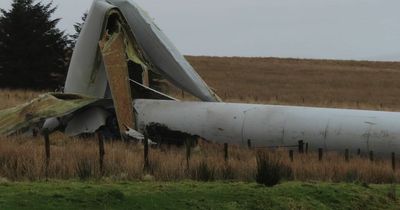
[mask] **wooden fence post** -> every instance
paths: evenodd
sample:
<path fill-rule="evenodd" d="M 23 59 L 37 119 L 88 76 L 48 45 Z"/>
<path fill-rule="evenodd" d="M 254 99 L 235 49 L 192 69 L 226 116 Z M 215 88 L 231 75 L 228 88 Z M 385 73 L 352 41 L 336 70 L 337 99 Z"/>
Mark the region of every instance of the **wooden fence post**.
<path fill-rule="evenodd" d="M 320 148 L 319 147 L 318 152 L 319 161 L 322 161 L 323 155 L 323 150 L 324 149 Z"/>
<path fill-rule="evenodd" d="M 187 138 L 185 142 L 186 150 L 186 157 L 187 169 L 191 168 L 190 167 L 191 151 L 192 143 L 191 145 L 191 141 L 188 137 L 188 140 Z"/>
<path fill-rule="evenodd" d="M 299 151 L 300 154 L 303 154 L 304 152 L 304 142 L 305 141 L 302 140 L 298 141 Z"/>
<path fill-rule="evenodd" d="M 374 160 L 374 155 L 373 151 L 370 151 L 369 156 L 370 161 L 373 162 Z"/>
<path fill-rule="evenodd" d="M 228 151 L 228 143 L 225 143 L 224 146 L 224 158 L 227 163 L 229 157 L 228 154 L 229 156 Z"/>
<path fill-rule="evenodd" d="M 293 150 L 290 150 L 289 153 L 290 161 L 293 162 L 294 160 L 294 154 Z"/>
<path fill-rule="evenodd" d="M 348 162 L 349 162 L 349 149 L 346 149 L 345 152 L 345 161 Z"/>
<path fill-rule="evenodd" d="M 32 128 L 32 134 L 35 139 L 38 135 L 38 131 L 35 127 L 33 130 Z"/>
<path fill-rule="evenodd" d="M 249 138 L 247 144 L 249 149 L 253 148 L 252 147 L 252 144 L 250 139 Z"/>
<path fill-rule="evenodd" d="M 149 172 L 149 168 L 150 164 L 149 165 L 149 160 L 148 155 L 149 157 L 149 152 L 148 137 L 146 132 L 144 135 L 144 143 L 143 141 L 144 145 L 144 172 L 147 173 Z"/>
<path fill-rule="evenodd" d="M 46 130 L 43 132 L 45 143 L 45 175 L 47 181 L 49 174 L 50 155 L 50 141 L 49 132 L 50 131 Z"/>
<path fill-rule="evenodd" d="M 101 133 L 102 132 L 97 132 L 98 141 L 99 151 L 99 157 L 100 173 L 102 177 L 104 174 L 104 160 L 105 152 L 104 143 L 104 139 Z"/>
<path fill-rule="evenodd" d="M 305 153 L 308 154 L 309 148 L 309 143 L 308 142 L 304 145 L 306 145 L 305 149 Z"/>
<path fill-rule="evenodd" d="M 392 168 L 394 172 L 396 169 L 396 159 L 394 151 L 391 156 L 392 162 Z"/>

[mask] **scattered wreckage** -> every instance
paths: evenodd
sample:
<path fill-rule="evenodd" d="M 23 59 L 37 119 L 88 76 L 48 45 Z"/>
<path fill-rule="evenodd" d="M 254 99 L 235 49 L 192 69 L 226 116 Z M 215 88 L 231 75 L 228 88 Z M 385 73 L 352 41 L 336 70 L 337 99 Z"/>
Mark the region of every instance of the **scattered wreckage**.
<path fill-rule="evenodd" d="M 115 137 L 128 135 L 136 139 L 143 139 L 143 133 L 147 133 L 152 140 L 157 142 L 168 141 L 182 142 L 187 138 L 200 138 L 222 143 L 245 145 L 250 141 L 254 147 L 276 147 L 296 145 L 299 140 L 307 141 L 312 148 L 324 148 L 328 150 L 360 149 L 364 151 L 374 151 L 378 153 L 386 153 L 400 150 L 400 113 L 371 111 L 321 108 L 223 103 L 220 99 L 207 85 L 146 13 L 134 2 L 127 0 L 95 0 L 93 4 L 76 45 L 72 58 L 63 94 L 57 93 L 46 94 L 26 104 L 0 112 L 0 134 L 9 135 L 31 132 L 33 127 L 42 126 L 42 130 L 47 132 L 62 131 L 71 136 L 100 132 L 104 135 Z M 191 94 L 201 100 L 196 102 L 180 101 L 163 92 L 160 83 L 161 79 Z"/>

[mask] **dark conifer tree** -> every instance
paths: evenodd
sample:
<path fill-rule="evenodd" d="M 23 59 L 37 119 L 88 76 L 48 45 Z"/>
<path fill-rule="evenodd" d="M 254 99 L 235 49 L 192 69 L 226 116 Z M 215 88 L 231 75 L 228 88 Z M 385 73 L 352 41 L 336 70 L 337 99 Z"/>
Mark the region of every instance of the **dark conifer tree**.
<path fill-rule="evenodd" d="M 1 10 L 0 15 L 0 87 L 20 88 L 51 89 L 63 85 L 65 78 L 68 62 L 68 37 L 60 30 L 56 26 L 60 19 L 51 19 L 52 14 L 56 11 L 56 7 L 53 7 L 52 3 L 44 4 L 40 2 L 36 3 L 32 0 L 13 0 L 11 9 L 9 11 Z"/>
<path fill-rule="evenodd" d="M 77 22 L 74 24 L 75 34 L 71 35 L 70 34 L 71 42 L 71 48 L 74 48 L 81 31 L 86 20 L 88 14 L 86 11 L 81 18 L 81 21 L 83 22 Z"/>

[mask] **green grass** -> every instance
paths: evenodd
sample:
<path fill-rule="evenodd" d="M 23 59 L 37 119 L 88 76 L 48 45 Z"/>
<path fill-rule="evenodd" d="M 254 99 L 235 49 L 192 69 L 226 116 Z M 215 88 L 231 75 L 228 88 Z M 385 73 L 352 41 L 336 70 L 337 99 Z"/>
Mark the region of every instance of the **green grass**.
<path fill-rule="evenodd" d="M 307 183 L 293 182 L 287 182 L 272 188 L 267 188 L 256 184 L 240 183 L 224 183 L 220 182 L 212 183 L 183 182 L 175 183 L 145 182 L 108 183 L 104 182 L 51 181 L 52 182 L 18 183 L 6 183 L 0 184 L 0 209 L 60 209 L 71 209 L 75 210 L 82 209 L 198 209 L 400 209 L 400 201 L 394 201 L 388 197 L 390 185 L 374 185 L 366 186 L 355 184 Z"/>

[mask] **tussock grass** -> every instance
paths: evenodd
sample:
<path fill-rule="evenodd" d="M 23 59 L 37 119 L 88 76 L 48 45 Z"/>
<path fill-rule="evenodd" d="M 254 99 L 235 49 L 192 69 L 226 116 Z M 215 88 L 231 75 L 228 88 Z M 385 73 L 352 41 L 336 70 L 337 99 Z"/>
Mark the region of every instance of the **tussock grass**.
<path fill-rule="evenodd" d="M 255 181 L 257 176 L 257 155 L 259 151 L 234 146 L 230 146 L 229 160 L 225 163 L 222 145 L 204 144 L 193 151 L 188 170 L 186 163 L 186 153 L 185 148 L 155 149 L 150 149 L 150 174 L 156 181 L 176 181 L 189 179 L 203 181 L 232 180 L 250 182 Z M 308 181 L 313 180 L 317 181 L 383 183 L 391 183 L 396 180 L 400 180 L 400 171 L 398 170 L 394 173 L 388 160 L 379 160 L 373 163 L 366 158 L 353 157 L 349 163 L 345 162 L 344 156 L 334 153 L 327 153 L 323 161 L 319 163 L 317 154 L 313 153 L 301 155 L 296 153 L 294 162 L 290 162 L 287 150 L 266 150 L 269 160 L 274 162 L 281 172 L 290 171 L 287 175 L 280 173 L 284 180 Z M 97 139 L 70 139 L 58 134 L 52 136 L 51 147 L 51 158 L 48 179 L 96 179 L 101 177 L 99 170 Z M 39 138 L 34 139 L 28 138 L 1 138 L 0 143 L 0 177 L 14 181 L 32 181 L 45 179 L 44 158 L 44 149 L 43 140 Z M 105 159 L 105 169 L 104 178 L 117 181 L 144 180 L 147 174 L 143 172 L 143 149 L 141 145 L 128 144 L 120 142 L 106 142 L 105 147 L 106 152 Z"/>

